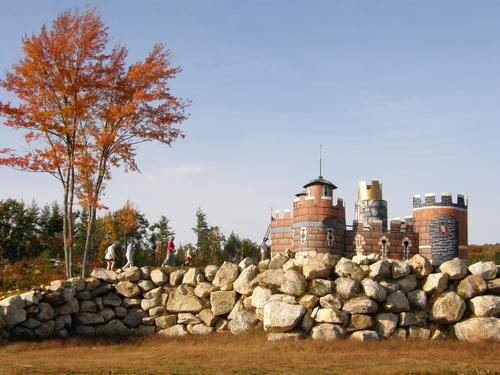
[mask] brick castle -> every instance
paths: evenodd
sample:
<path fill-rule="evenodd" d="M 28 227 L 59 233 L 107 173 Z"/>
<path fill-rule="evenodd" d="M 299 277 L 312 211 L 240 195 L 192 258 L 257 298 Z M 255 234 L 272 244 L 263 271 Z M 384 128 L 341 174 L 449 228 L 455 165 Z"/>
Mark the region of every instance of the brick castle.
<path fill-rule="evenodd" d="M 355 205 L 355 218 L 352 225 L 346 225 L 344 201 L 338 197 L 335 201 L 333 192 L 338 187 L 321 176 L 304 185 L 304 190 L 297 194 L 293 204 L 293 212 L 285 210 L 283 215 L 277 210 L 272 217 L 270 235 L 272 256 L 289 251 L 301 256 L 315 256 L 327 253 L 338 255 L 361 255 L 378 254 L 383 258 L 405 260 L 418 253 L 430 259 L 434 265 L 438 265 L 447 260 L 459 257 L 466 260 L 468 253 L 467 226 L 467 203 L 462 195 L 458 195 L 454 203 L 450 193 L 443 193 L 438 201 L 434 193 L 414 196 L 412 215 L 403 219 L 397 218 L 387 221 L 387 202 L 382 195 L 382 185 L 378 180 L 368 184 L 363 181 L 358 183 L 358 199 Z"/>

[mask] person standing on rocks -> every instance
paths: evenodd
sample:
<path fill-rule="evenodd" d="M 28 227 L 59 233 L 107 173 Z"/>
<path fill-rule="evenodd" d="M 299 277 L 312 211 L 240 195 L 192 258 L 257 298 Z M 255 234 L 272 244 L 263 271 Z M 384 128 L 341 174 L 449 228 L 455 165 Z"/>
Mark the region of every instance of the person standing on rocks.
<path fill-rule="evenodd" d="M 191 246 L 188 246 L 185 259 L 184 266 L 191 266 L 192 259 L 191 250 Z"/>
<path fill-rule="evenodd" d="M 116 256 L 115 249 L 117 242 L 113 242 L 107 249 L 105 254 L 106 268 L 108 270 L 109 270 L 113 271 L 116 260 Z"/>
<path fill-rule="evenodd" d="M 174 256 L 175 246 L 174 242 L 175 238 L 174 236 L 171 236 L 168 242 L 167 247 L 167 251 L 165 259 L 163 263 L 162 262 L 162 267 L 166 265 L 169 265 L 174 266 L 175 264 Z"/>
<path fill-rule="evenodd" d="M 126 249 L 126 254 L 127 263 L 122 268 L 133 267 L 134 245 L 135 245 L 137 241 L 134 239 L 132 239 L 129 243 Z"/>

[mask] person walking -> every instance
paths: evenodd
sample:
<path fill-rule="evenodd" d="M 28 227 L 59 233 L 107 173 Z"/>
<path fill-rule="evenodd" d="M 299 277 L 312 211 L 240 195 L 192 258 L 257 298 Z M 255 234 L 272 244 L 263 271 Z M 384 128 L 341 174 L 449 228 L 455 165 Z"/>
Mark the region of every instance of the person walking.
<path fill-rule="evenodd" d="M 192 258 L 191 252 L 191 248 L 190 245 L 187 249 L 186 255 L 185 258 L 184 266 L 191 266 Z"/>
<path fill-rule="evenodd" d="M 132 267 L 134 266 L 133 262 L 134 250 L 134 246 L 136 243 L 137 242 L 136 239 L 132 239 L 129 243 L 126 249 L 126 254 L 127 263 L 123 266 L 123 270 L 124 269 L 128 267 Z"/>
<path fill-rule="evenodd" d="M 116 247 L 117 246 L 117 242 L 113 242 L 107 249 L 105 255 L 106 266 L 106 270 L 110 270 L 113 271 L 116 260 L 115 246 Z"/>
<path fill-rule="evenodd" d="M 174 236 L 171 236 L 168 242 L 167 247 L 167 251 L 165 259 L 162 265 L 163 268 L 166 265 L 174 266 L 175 265 L 175 261 L 174 256 L 175 246 L 174 242 L 175 238 Z"/>

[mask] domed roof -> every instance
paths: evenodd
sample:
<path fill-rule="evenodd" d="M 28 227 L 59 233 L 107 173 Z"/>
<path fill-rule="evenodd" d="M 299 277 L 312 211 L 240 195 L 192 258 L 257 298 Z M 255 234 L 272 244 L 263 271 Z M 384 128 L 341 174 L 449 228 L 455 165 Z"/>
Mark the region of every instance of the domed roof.
<path fill-rule="evenodd" d="M 302 187 L 306 188 L 310 186 L 318 184 L 327 185 L 332 187 L 332 189 L 337 189 L 337 187 L 331 182 L 325 179 L 321 176 L 319 176 L 319 177 L 309 182 L 305 185 Z"/>

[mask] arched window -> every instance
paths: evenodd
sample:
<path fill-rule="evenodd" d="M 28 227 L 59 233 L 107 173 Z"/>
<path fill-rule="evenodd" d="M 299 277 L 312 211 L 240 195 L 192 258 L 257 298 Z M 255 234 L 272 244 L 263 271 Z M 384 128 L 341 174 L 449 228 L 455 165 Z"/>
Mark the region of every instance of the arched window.
<path fill-rule="evenodd" d="M 327 242 L 329 247 L 332 247 L 334 243 L 334 230 L 332 228 L 328 228 L 327 231 Z"/>
<path fill-rule="evenodd" d="M 305 227 L 301 227 L 300 232 L 300 240 L 302 245 L 304 245 L 306 242 L 307 232 L 307 228 Z"/>

